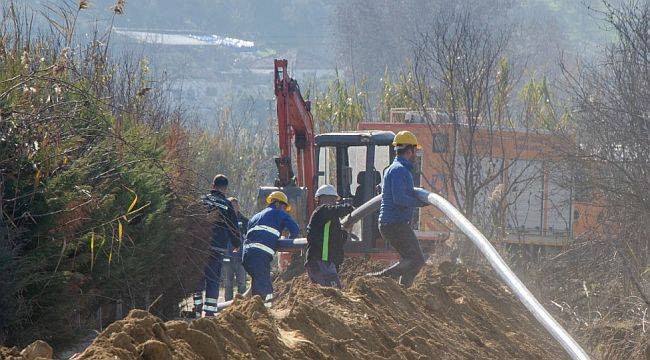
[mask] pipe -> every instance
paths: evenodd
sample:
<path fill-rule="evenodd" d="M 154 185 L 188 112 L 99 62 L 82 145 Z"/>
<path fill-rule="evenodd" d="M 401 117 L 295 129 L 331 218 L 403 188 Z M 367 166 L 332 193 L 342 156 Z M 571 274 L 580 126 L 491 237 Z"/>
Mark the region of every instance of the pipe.
<path fill-rule="evenodd" d="M 590 358 L 582 348 L 536 299 L 508 266 L 485 236 L 459 211 L 443 197 L 420 188 L 416 188 L 416 194 L 420 200 L 434 206 L 443 212 L 468 237 L 487 259 L 492 267 L 523 304 L 544 327 L 562 346 L 573 360 L 586 360 Z M 342 226 L 347 229 L 365 217 L 377 211 L 380 207 L 381 195 L 378 195 L 356 209 L 342 220 Z M 298 238 L 296 239 L 280 239 L 279 248 L 283 249 L 306 246 L 306 238 Z M 220 310 L 230 305 L 232 301 L 217 304 Z M 250 288 L 244 293 L 244 297 L 250 296 Z"/>
<path fill-rule="evenodd" d="M 280 251 L 283 250 L 295 248 L 301 248 L 306 246 L 307 244 L 307 238 L 283 239 L 282 238 L 278 240 L 278 248 Z"/>
<path fill-rule="evenodd" d="M 379 209 L 381 201 L 381 195 L 377 195 L 371 199 L 367 202 L 357 208 L 350 214 L 343 218 L 341 222 L 343 228 L 350 230 L 354 224 L 369 215 L 374 213 Z"/>
<path fill-rule="evenodd" d="M 475 245 L 487 259 L 492 267 L 525 306 L 546 329 L 561 345 L 573 360 L 587 360 L 590 358 L 582 348 L 568 333 L 547 311 L 517 277 L 482 233 L 450 203 L 445 199 L 439 195 L 417 188 L 416 192 L 419 199 L 428 203 L 436 207 L 454 222 L 454 224 L 468 236 Z"/>

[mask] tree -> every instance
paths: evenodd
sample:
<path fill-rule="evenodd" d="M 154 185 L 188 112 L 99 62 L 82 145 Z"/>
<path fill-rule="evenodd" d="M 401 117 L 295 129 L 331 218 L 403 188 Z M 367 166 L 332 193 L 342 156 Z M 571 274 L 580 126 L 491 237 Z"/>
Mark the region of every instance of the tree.
<path fill-rule="evenodd" d="M 483 229 L 491 238 L 502 239 L 512 233 L 527 236 L 527 214 L 535 211 L 544 201 L 541 189 L 545 177 L 551 168 L 550 149 L 536 155 L 522 155 L 534 143 L 537 148 L 546 138 L 540 137 L 539 131 L 549 108 L 540 98 L 546 86 L 530 86 L 541 91 L 522 91 L 519 99 L 514 95 L 516 67 L 507 58 L 511 27 L 486 24 L 472 7 L 458 5 L 441 14 L 413 43 L 413 68 L 416 86 L 411 95 L 428 123 L 432 139 L 442 136 L 449 149 L 438 153 L 440 168 L 433 170 L 448 176 L 442 188 L 468 218 Z M 536 194 L 531 188 L 536 183 L 540 191 Z M 469 242 L 460 251 L 469 252 Z M 536 232 L 544 231 L 539 223 Z"/>
<path fill-rule="evenodd" d="M 581 182 L 580 186 L 590 192 L 606 206 L 603 221 L 604 236 L 607 247 L 624 258 L 623 264 L 626 272 L 646 304 L 650 304 L 648 285 L 650 242 L 650 227 L 647 220 L 650 209 L 650 5 L 647 1 L 632 1 L 616 6 L 608 1 L 603 1 L 605 10 L 600 13 L 617 36 L 617 40 L 608 47 L 601 59 L 590 64 L 583 64 L 574 72 L 569 71 L 567 65 L 563 64 L 568 90 L 573 97 L 574 107 L 572 117 L 575 121 L 577 146 L 568 158 L 573 167 L 579 169 Z"/>

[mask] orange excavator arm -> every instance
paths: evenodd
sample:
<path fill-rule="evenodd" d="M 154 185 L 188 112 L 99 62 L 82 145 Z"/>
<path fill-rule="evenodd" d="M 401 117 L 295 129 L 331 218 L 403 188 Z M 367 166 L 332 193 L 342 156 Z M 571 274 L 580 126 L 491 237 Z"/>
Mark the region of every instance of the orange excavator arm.
<path fill-rule="evenodd" d="M 278 178 L 275 186 L 282 187 L 295 185 L 307 188 L 307 215 L 314 210 L 314 150 L 315 152 L 313 119 L 310 109 L 310 103 L 302 98 L 297 81 L 289 77 L 287 70 L 287 59 L 276 60 L 274 62 L 274 84 L 277 103 L 277 111 L 279 138 L 280 156 L 275 158 L 276 165 L 278 169 Z M 292 151 L 291 139 L 295 140 L 297 175 L 294 177 L 291 155 Z"/>

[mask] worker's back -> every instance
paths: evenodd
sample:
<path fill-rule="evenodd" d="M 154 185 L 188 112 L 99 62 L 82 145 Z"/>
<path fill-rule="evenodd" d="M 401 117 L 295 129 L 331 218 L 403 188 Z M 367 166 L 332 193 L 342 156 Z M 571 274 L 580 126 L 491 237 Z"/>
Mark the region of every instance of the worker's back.
<path fill-rule="evenodd" d="M 289 230 L 292 238 L 299 237 L 299 228 L 297 224 L 288 213 L 273 206 L 269 206 L 253 216 L 248 223 L 248 231 L 246 237 L 245 244 L 258 243 L 267 246 L 274 250 L 276 249 L 278 240 L 285 229 Z"/>
<path fill-rule="evenodd" d="M 414 185 L 411 170 L 414 166 L 407 160 L 397 156 L 394 161 L 386 171 L 383 184 L 381 205 L 380 209 L 379 222 L 383 224 L 387 224 L 401 222 L 409 222 L 413 215 L 413 208 L 423 205 L 415 196 L 413 190 Z"/>
<path fill-rule="evenodd" d="M 212 247 L 219 249 L 226 249 L 230 246 L 235 247 L 240 247 L 240 237 L 239 228 L 237 225 L 237 216 L 231 203 L 222 192 L 213 190 L 212 192 L 203 196 L 202 199 L 203 204 L 208 208 L 208 212 L 213 213 L 219 213 L 215 217 L 212 234 Z"/>

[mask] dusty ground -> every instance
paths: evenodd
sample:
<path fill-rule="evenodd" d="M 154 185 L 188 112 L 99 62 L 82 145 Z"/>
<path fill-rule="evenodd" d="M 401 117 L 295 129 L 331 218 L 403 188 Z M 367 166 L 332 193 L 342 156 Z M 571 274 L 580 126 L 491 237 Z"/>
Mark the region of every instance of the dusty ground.
<path fill-rule="evenodd" d="M 428 358 L 457 359 L 477 358 L 488 359 L 565 359 L 563 352 L 498 281 L 478 273 L 444 264 L 440 268 L 429 265 L 423 269 L 411 289 L 406 290 L 390 279 L 378 279 L 360 276 L 376 266 L 353 259 L 345 265 L 343 272 L 347 287 L 344 291 L 312 285 L 303 274 L 289 281 L 277 280 L 278 300 L 268 311 L 258 298 L 239 300 L 214 319 L 202 319 L 191 322 L 177 321 L 165 322 L 145 311 L 134 310 L 123 320 L 110 325 L 78 359 L 328 359 L 424 359 Z"/>

